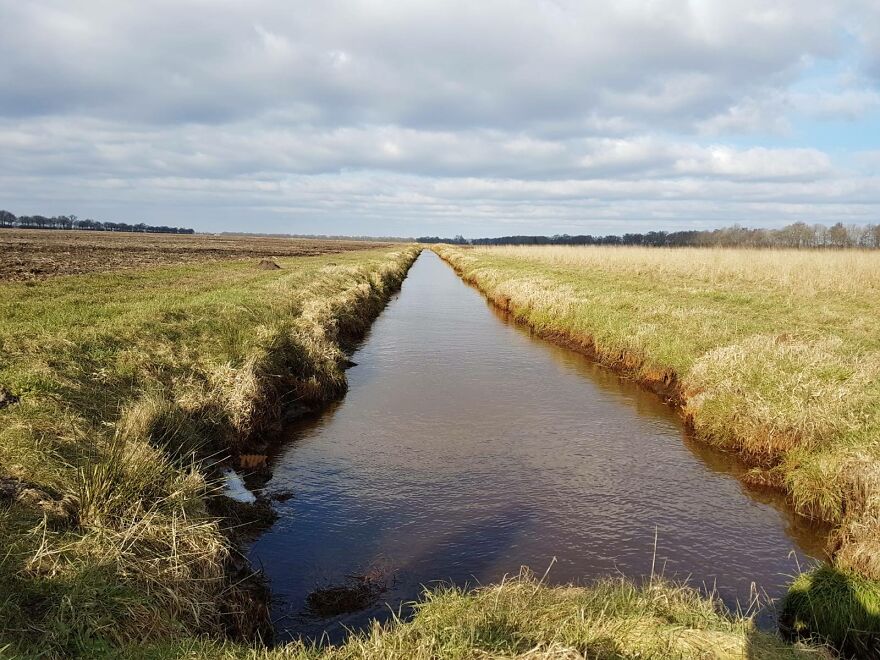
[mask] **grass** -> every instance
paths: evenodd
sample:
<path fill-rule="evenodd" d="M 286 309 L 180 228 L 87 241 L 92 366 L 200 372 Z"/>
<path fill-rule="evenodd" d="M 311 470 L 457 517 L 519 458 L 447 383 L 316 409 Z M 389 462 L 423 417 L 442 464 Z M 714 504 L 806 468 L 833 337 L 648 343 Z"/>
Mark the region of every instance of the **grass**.
<path fill-rule="evenodd" d="M 259 643 L 271 633 L 264 593 L 247 576 L 228 529 L 239 514 L 216 496 L 215 462 L 263 454 L 285 411 L 313 408 L 345 392 L 345 345 L 363 332 L 405 275 L 417 249 L 398 246 L 326 255 L 279 258 L 280 270 L 259 270 L 255 262 L 220 261 L 108 273 L 60 277 L 0 285 L 0 547 L 0 657 L 265 658 L 575 658 L 779 658 L 828 657 L 825 651 L 789 644 L 756 629 L 750 617 L 727 612 L 716 599 L 657 579 L 641 587 L 623 580 L 605 580 L 587 587 L 548 587 L 529 574 L 472 592 L 449 588 L 426 592 L 413 620 L 378 624 L 337 647 L 317 648 L 297 642 L 271 649 Z M 569 279 L 555 285 L 547 265 L 498 252 L 490 271 L 508 306 L 552 319 L 582 297 L 600 291 L 598 274 L 580 290 L 583 273 L 564 264 L 555 267 Z M 793 600 L 787 612 L 793 629 L 812 629 L 823 615 L 820 582 L 813 580 L 800 589 L 809 608 Z M 628 337 L 625 315 L 636 309 L 617 293 L 616 303 L 595 311 Z M 680 377 L 657 362 L 632 363 L 632 353 L 618 347 L 619 358 L 660 382 Z M 866 498 L 874 491 L 863 470 L 860 483 Z M 528 307 L 518 308 L 514 297 L 529 291 Z M 446 258 L 473 259 L 478 252 L 449 253 Z M 853 599 L 869 615 L 862 588 Z M 659 317 L 685 321 L 666 308 Z M 565 328 L 552 324 L 540 327 L 549 334 Z M 870 322 L 863 319 L 865 337 L 870 339 Z M 718 306 L 731 302 L 718 292 Z M 611 282 L 603 294 L 615 298 Z M 645 325 L 637 336 L 651 337 Z M 828 304 L 844 304 L 836 294 Z M 840 524 L 853 535 L 859 528 Z"/>
<path fill-rule="evenodd" d="M 822 649 L 786 644 L 772 634 L 756 630 L 750 618 L 728 612 L 716 599 L 704 597 L 693 590 L 658 580 L 640 587 L 621 579 L 607 579 L 586 587 L 548 587 L 526 571 L 515 579 L 469 592 L 450 587 L 427 591 L 410 621 L 395 620 L 383 626 L 375 622 L 370 630 L 351 636 L 343 645 L 320 648 L 297 642 L 269 650 L 197 639 L 173 645 L 139 649 L 131 655 L 140 658 L 211 658 L 263 660 L 403 660 L 518 658 L 536 660 L 564 658 L 597 660 L 626 658 L 785 659 L 828 658 L 829 654 Z"/>
<path fill-rule="evenodd" d="M 207 634 L 249 638 L 269 632 L 265 603 L 248 583 L 236 583 L 241 562 L 215 509 L 214 463 L 244 453 L 261 453 L 286 410 L 314 407 L 345 392 L 345 345 L 362 333 L 400 283 L 418 250 L 410 245 L 352 252 L 278 259 L 280 270 L 262 270 L 252 261 L 226 261 L 54 278 L 0 286 L 0 387 L 20 399 L 0 408 L 0 654 L 55 657 L 113 655 L 134 642 Z"/>
<path fill-rule="evenodd" d="M 851 572 L 838 570 L 831 566 L 823 566 L 817 570 L 797 576 L 781 605 L 780 619 L 784 629 L 795 636 L 813 631 L 822 631 L 826 638 L 834 641 L 837 648 L 852 657 L 880 657 L 880 641 L 874 632 L 880 625 L 880 585 L 875 581 L 869 580 Z"/>
<path fill-rule="evenodd" d="M 761 251 L 737 249 L 661 249 L 593 247 L 504 247 L 467 249 L 440 246 L 437 252 L 491 299 L 540 334 L 573 345 L 678 403 L 698 436 L 711 444 L 740 452 L 754 467 L 748 478 L 754 483 L 783 489 L 798 512 L 835 524 L 830 549 L 838 575 L 859 577 L 852 588 L 875 590 L 880 570 L 880 253 L 853 251 Z M 874 618 L 870 635 L 880 635 L 880 626 Z M 839 642 L 842 632 L 837 629 L 826 632 Z M 841 615 L 855 622 L 858 612 Z M 846 606 L 828 600 L 824 607 Z"/>

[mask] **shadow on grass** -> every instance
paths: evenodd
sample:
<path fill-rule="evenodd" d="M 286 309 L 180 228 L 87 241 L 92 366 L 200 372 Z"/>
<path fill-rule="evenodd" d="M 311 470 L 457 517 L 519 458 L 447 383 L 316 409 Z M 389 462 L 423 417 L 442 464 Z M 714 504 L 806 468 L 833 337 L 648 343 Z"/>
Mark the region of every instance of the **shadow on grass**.
<path fill-rule="evenodd" d="M 797 577 L 780 606 L 780 630 L 791 640 L 808 638 L 828 643 L 846 657 L 871 658 L 880 658 L 880 584 L 848 572 L 826 565 Z"/>

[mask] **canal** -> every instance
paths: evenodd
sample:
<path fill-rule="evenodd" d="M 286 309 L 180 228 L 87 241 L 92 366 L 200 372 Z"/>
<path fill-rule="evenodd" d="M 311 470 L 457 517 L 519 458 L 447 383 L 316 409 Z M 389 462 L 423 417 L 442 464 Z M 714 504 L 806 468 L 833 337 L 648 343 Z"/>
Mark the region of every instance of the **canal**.
<path fill-rule="evenodd" d="M 535 338 L 495 310 L 433 253 L 425 250 L 352 359 L 347 397 L 318 416 L 295 423 L 272 463 L 273 476 L 267 491 L 292 491 L 293 497 L 276 505 L 281 518 L 250 547 L 250 560 L 265 571 L 273 592 L 273 612 L 279 637 L 342 638 L 347 627 L 361 627 L 371 618 L 384 619 L 437 580 L 471 586 L 496 581 L 526 565 L 553 583 L 575 582 L 613 573 L 639 578 L 654 570 L 718 592 L 730 606 L 748 606 L 754 592 L 776 598 L 797 566 L 822 553 L 823 533 L 795 516 L 774 496 L 748 491 L 736 477 L 745 469 L 732 457 L 692 441 L 677 413 L 652 394 L 597 366 L 579 354 Z M 354 576 L 372 576 L 387 587 L 377 600 L 363 610 L 323 619 L 307 608 L 307 596 L 316 589 L 358 580 Z"/>

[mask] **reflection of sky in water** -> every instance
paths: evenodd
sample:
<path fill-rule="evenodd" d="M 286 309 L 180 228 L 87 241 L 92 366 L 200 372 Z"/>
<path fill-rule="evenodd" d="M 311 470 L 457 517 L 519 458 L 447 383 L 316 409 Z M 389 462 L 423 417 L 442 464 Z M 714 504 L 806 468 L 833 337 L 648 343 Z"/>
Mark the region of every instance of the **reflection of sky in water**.
<path fill-rule="evenodd" d="M 252 548 L 251 557 L 271 578 L 279 629 L 318 637 L 326 629 L 336 640 L 344 625 L 358 625 L 418 596 L 421 585 L 441 579 L 470 584 L 495 581 L 525 565 L 542 573 L 556 557 L 550 581 L 570 582 L 618 571 L 635 577 L 651 572 L 655 527 L 658 535 L 657 564 L 669 575 L 690 576 L 694 584 L 714 584 L 729 603 L 749 601 L 752 580 L 774 597 L 797 565 L 789 553 L 797 547 L 809 554 L 819 554 L 822 539 L 767 498 L 750 498 L 732 475 L 742 470 L 729 457 L 685 439 L 677 416 L 655 397 L 593 365 L 577 354 L 529 337 L 524 329 L 506 323 L 432 253 L 424 253 L 353 359 L 359 364 L 348 372 L 351 389 L 344 400 L 316 420 L 300 422 L 275 461 L 271 489 L 292 489 L 296 497 L 277 506 L 282 517 Z M 370 610 L 329 621 L 310 620 L 302 614 L 305 597 L 313 589 L 378 565 L 392 569 L 394 578 L 382 601 Z"/>

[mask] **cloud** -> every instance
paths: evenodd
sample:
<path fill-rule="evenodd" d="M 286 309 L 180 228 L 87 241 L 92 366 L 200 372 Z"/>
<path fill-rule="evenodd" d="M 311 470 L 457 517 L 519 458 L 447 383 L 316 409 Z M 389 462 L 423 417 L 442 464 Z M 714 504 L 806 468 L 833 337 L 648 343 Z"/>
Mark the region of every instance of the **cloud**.
<path fill-rule="evenodd" d="M 526 222 L 552 233 L 556 223 L 588 223 L 727 221 L 739 203 L 744 223 L 760 201 L 762 215 L 777 207 L 780 223 L 791 209 L 821 197 L 855 217 L 868 216 L 873 197 L 863 191 L 864 176 L 794 133 L 797 115 L 862 122 L 878 113 L 878 94 L 871 77 L 879 72 L 871 0 L 830 3 L 813 0 L 744 0 L 740 2 L 669 0 L 607 2 L 563 0 L 409 1 L 327 0 L 323 2 L 164 0 L 148 3 L 38 1 L 5 5 L 0 24 L 0 196 L 20 212 L 97 211 L 156 220 L 177 213 L 203 229 L 221 226 L 228 208 L 252 213 L 267 230 L 312 231 L 335 226 L 337 231 L 422 233 L 420 227 L 473 222 L 465 233 L 475 236 L 501 224 Z M 855 47 L 859 69 L 854 83 L 828 82 L 814 71 L 849 60 Z M 760 144 L 761 134 L 794 144 Z M 801 91 L 805 79 L 822 87 L 814 93 Z"/>
<path fill-rule="evenodd" d="M 153 122 L 221 122 L 294 107 L 301 118 L 317 122 L 395 124 L 413 127 L 493 127 L 578 119 L 593 112 L 603 117 L 628 116 L 676 124 L 722 111 L 733 99 L 764 84 L 768 78 L 785 79 L 796 74 L 804 58 L 833 55 L 838 43 L 832 11 L 823 2 L 767 3 L 750 0 L 733 8 L 724 3 L 690 3 L 683 0 L 622 3 L 512 0 L 428 2 L 226 2 L 220 7 L 202 2 L 110 3 L 85 0 L 77 3 L 57 2 L 18 3 L 3 11 L 10 14 L 0 28 L 4 93 L 1 107 L 8 116 L 76 112 Z"/>
<path fill-rule="evenodd" d="M 222 132 L 211 126 L 188 126 L 182 136 L 179 127 L 163 126 L 135 129 L 124 124 L 84 118 L 37 118 L 0 123 L 0 149 L 6 155 L 0 163 L 0 174 L 27 173 L 37 175 L 50 169 L 56 175 L 126 178 L 144 176 L 222 178 L 282 178 L 289 174 L 330 174 L 356 170 L 381 170 L 439 177 L 483 177 L 527 179 L 587 179 L 604 178 L 639 179 L 689 175 L 718 176 L 749 180 L 814 179 L 831 173 L 829 158 L 821 151 L 806 149 L 733 148 L 720 145 L 703 146 L 644 134 L 620 138 L 581 137 L 555 140 L 496 130 L 437 131 L 402 128 L 397 126 L 280 128 L 253 122 L 225 126 Z"/>

